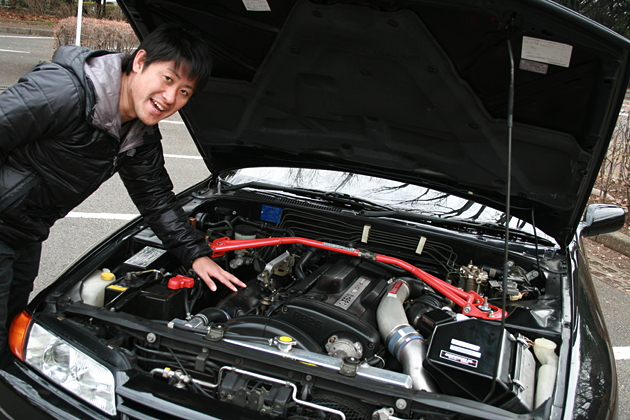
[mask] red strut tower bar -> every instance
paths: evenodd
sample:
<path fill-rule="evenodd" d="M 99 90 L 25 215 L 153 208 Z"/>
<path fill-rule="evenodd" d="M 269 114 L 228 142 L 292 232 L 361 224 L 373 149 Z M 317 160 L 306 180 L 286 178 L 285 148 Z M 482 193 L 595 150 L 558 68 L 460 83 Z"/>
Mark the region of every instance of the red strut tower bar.
<path fill-rule="evenodd" d="M 451 300 L 461 308 L 463 313 L 468 316 L 482 319 L 495 320 L 501 319 L 504 314 L 502 310 L 496 306 L 487 304 L 481 296 L 473 291 L 467 293 L 424 271 L 400 259 L 370 252 L 318 241 L 300 237 L 285 237 L 235 240 L 225 237 L 214 240 L 209 244 L 213 251 L 212 258 L 223 256 L 225 252 L 243 249 L 279 245 L 297 244 L 323 249 L 370 260 L 381 262 L 397 266 L 408 271 Z"/>

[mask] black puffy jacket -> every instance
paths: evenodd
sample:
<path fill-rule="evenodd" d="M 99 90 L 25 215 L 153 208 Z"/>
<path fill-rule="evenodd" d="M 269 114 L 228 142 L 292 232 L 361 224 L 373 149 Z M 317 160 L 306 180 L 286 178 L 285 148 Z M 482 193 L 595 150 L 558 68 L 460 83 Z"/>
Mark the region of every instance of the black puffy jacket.
<path fill-rule="evenodd" d="M 22 77 L 18 83 L 0 95 L 0 240 L 18 249 L 47 238 L 52 225 L 84 200 L 117 171 L 139 211 L 165 245 L 182 263 L 190 265 L 197 257 L 209 255 L 211 251 L 202 234 L 193 228 L 172 192 L 173 186 L 165 169 L 159 131 L 136 120 L 122 142 L 119 137 L 120 119 L 118 108 L 121 74 L 120 65 L 121 55 L 72 46 L 57 49 L 51 63 L 41 63 Z M 85 70 L 85 61 L 98 64 Z M 118 68 L 109 68 L 112 63 Z"/>

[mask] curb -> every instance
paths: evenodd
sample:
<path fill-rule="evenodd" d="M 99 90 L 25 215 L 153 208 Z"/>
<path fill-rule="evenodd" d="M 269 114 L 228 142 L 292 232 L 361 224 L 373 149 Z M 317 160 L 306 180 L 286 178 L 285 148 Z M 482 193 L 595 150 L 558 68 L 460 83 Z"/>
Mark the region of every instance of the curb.
<path fill-rule="evenodd" d="M 618 232 L 614 232 L 614 233 L 592 237 L 591 239 L 600 244 L 606 246 L 606 247 L 626 256 L 630 257 L 630 236 Z"/>
<path fill-rule="evenodd" d="M 52 37 L 54 32 L 54 28 L 50 27 L 34 25 L 14 25 L 0 24 L 0 33 L 9 33 L 23 35 L 31 35 L 47 37 Z"/>

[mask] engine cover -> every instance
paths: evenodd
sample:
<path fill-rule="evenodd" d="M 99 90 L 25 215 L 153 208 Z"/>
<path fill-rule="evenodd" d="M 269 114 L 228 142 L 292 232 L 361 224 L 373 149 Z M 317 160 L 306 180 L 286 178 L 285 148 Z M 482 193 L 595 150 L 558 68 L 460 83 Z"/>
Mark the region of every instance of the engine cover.
<path fill-rule="evenodd" d="M 307 292 L 302 296 L 288 300 L 278 318 L 302 330 L 324 348 L 330 337 L 335 336 L 361 343 L 364 358 L 371 358 L 380 345 L 380 337 L 376 322 L 376 310 L 379 297 L 384 293 L 389 275 L 385 270 L 361 260 L 343 258 L 316 273 L 305 281 L 308 286 Z"/>

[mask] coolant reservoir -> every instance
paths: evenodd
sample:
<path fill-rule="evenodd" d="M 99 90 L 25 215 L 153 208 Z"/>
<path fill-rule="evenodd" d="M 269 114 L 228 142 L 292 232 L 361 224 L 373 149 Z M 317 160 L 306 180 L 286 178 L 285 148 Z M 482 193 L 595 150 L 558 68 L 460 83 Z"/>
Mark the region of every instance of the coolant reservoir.
<path fill-rule="evenodd" d="M 535 407 L 537 408 L 548 399 L 552 397 L 555 386 L 558 366 L 558 357 L 555 353 L 556 344 L 548 339 L 542 338 L 537 338 L 534 343 L 534 352 L 541 365 L 538 371 L 538 376 L 535 399 Z"/>
<path fill-rule="evenodd" d="M 102 307 L 104 306 L 104 293 L 106 286 L 115 279 L 115 275 L 107 270 L 95 270 L 83 283 L 81 293 L 82 298 L 84 303 L 95 306 Z"/>

